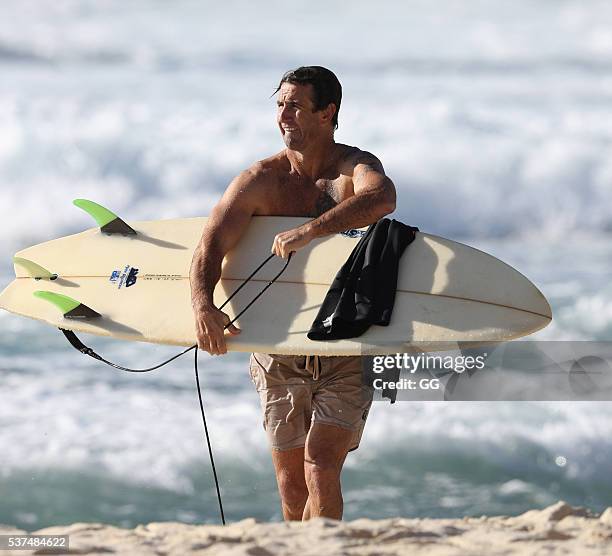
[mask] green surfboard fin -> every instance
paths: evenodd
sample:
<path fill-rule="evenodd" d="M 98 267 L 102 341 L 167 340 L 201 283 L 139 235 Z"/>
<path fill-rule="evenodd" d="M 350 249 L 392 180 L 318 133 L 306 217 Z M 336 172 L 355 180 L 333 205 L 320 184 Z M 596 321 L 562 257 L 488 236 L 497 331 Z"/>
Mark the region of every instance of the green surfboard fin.
<path fill-rule="evenodd" d="M 114 234 L 135 235 L 138 233 L 133 229 L 114 213 L 108 209 L 92 201 L 85 199 L 74 199 L 73 204 L 88 213 L 96 222 L 100 227 L 102 232 L 108 234 Z"/>
<path fill-rule="evenodd" d="M 63 314 L 64 318 L 71 319 L 87 319 L 100 317 L 101 315 L 89 307 L 70 297 L 65 295 L 53 292 L 40 290 L 33 293 L 34 296 L 47 301 L 56 306 Z"/>
<path fill-rule="evenodd" d="M 54 280 L 58 278 L 58 275 L 53 273 L 41 266 L 34 262 L 24 258 L 18 257 L 14 257 L 13 260 L 14 264 L 18 265 L 25 269 L 31 277 L 37 280 L 43 279 Z"/>

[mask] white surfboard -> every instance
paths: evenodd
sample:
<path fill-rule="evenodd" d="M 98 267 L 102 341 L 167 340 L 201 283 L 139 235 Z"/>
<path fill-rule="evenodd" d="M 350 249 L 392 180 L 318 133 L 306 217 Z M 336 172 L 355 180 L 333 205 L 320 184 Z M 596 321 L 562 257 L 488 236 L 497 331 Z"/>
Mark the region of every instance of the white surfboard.
<path fill-rule="evenodd" d="M 415 343 L 423 350 L 442 342 L 466 342 L 481 343 L 511 340 L 541 329 L 551 321 L 551 309 L 544 296 L 528 279 L 507 264 L 472 247 L 425 233 L 417 233 L 415 241 L 406 249 L 401 261 L 394 312 L 389 327 L 372 326 L 361 338 L 325 342 L 311 341 L 306 336 L 331 283 L 360 238 L 337 234 L 315 241 L 295 254 L 284 273 L 237 322 L 243 333 L 227 339 L 229 351 L 256 351 L 286 354 L 354 355 L 409 351 Z M 129 340 L 188 346 L 195 343 L 194 319 L 190 301 L 189 271 L 193 252 L 200 238 L 205 217 L 129 223 L 135 235 L 107 235 L 97 228 L 30 247 L 17 253 L 16 278 L 0 295 L 0 308 L 66 329 Z M 308 218 L 280 217 L 254 217 L 238 246 L 225 258 L 221 279 L 215 291 L 215 302 L 218 307 L 269 254 L 275 234 L 302 225 Z M 223 310 L 233 318 L 279 271 L 286 261 L 276 257 L 261 270 Z M 69 319 L 51 302 L 34 294 L 41 290 L 74 298 L 102 316 L 89 319 Z M 39 270 L 33 270 L 27 262 L 39 264 Z"/>

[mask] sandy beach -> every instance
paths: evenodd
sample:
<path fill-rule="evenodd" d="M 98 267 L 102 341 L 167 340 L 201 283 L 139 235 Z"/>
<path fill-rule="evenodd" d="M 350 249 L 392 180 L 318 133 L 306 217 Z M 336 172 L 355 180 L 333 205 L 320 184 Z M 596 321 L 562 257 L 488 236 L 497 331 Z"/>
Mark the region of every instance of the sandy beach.
<path fill-rule="evenodd" d="M 544 509 L 529 511 L 518 516 L 486 516 L 457 519 L 411 519 L 397 518 L 381 520 L 362 519 L 346 522 L 320 518 L 304 523 L 259 523 L 250 518 L 224 526 L 200 526 L 171 522 L 140 525 L 133 529 L 124 529 L 97 523 L 77 523 L 67 526 L 52 527 L 33 532 L 39 534 L 69 535 L 69 554 L 108 554 L 176 556 L 190 554 L 229 556 L 247 555 L 264 556 L 296 554 L 309 555 L 430 555 L 434 556 L 467 555 L 537 555 L 541 554 L 606 555 L 612 553 L 612 506 L 599 515 L 581 507 L 573 507 L 561 501 Z M 20 550 L 3 552 L 9 556 L 50 553 Z M 0 526 L 0 534 L 19 533 L 17 529 Z"/>

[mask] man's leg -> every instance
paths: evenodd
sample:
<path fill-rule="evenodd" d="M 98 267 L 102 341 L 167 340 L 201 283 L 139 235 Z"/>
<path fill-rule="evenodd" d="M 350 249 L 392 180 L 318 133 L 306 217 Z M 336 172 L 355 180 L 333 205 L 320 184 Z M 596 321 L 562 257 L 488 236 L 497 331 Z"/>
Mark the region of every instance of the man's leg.
<path fill-rule="evenodd" d="M 308 491 L 305 480 L 304 471 L 304 446 L 287 450 L 272 450 L 272 459 L 274 464 L 277 482 L 282 506 L 283 516 L 286 521 L 293 520 L 301 520 L 308 497 Z"/>
<path fill-rule="evenodd" d="M 264 354 L 255 352 L 251 357 L 250 364 L 251 378 L 259 394 L 264 416 L 264 425 L 270 444 L 284 520 L 301 520 L 308 495 L 304 474 L 304 443 L 310 426 L 311 414 L 311 388 L 307 381 L 312 374 L 303 369 L 303 357 Z"/>
<path fill-rule="evenodd" d="M 343 511 L 343 501 L 341 491 L 340 476 L 343 464 L 354 437 L 354 432 L 337 426 L 314 422 L 307 437 L 303 463 L 303 467 L 308 494 L 308 500 L 304 509 L 303 519 L 309 519 L 313 517 L 327 517 L 341 520 Z"/>

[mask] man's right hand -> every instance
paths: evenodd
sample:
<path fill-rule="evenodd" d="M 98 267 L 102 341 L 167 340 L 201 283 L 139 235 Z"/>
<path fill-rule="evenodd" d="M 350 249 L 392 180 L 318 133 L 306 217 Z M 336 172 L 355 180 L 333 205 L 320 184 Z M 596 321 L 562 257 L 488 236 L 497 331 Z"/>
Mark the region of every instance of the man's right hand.
<path fill-rule="evenodd" d="M 196 326 L 196 332 L 198 348 L 208 352 L 212 355 L 219 355 L 227 353 L 225 334 L 225 328 L 231 321 L 230 317 L 226 314 L 212 305 L 205 305 L 194 304 L 194 311 Z M 232 324 L 227 329 L 231 335 L 236 335 L 240 333 L 240 329 Z"/>

